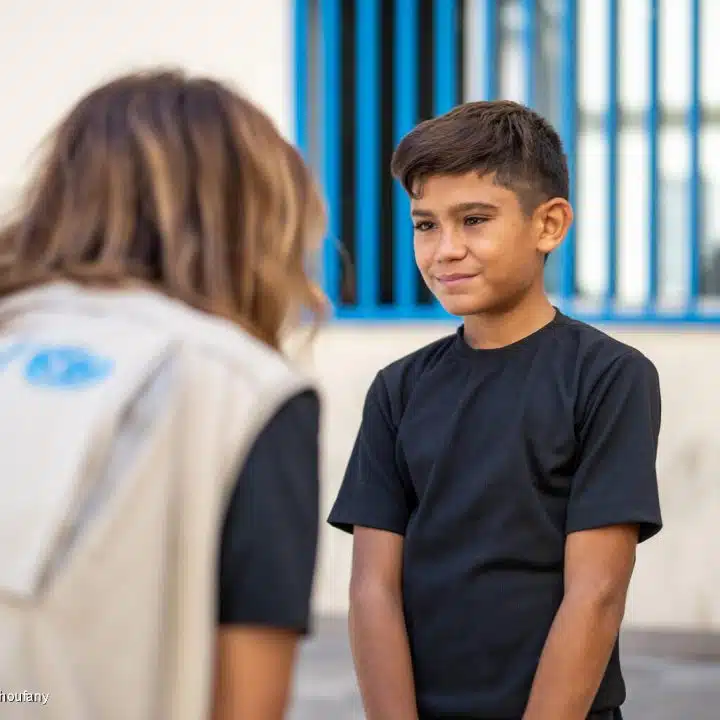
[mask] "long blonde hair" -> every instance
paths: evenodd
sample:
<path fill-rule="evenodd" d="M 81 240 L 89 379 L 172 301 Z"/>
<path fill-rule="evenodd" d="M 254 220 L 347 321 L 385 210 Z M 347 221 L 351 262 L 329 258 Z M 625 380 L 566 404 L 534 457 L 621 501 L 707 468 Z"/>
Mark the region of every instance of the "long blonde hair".
<path fill-rule="evenodd" d="M 304 310 L 318 318 L 324 313 L 325 299 L 312 278 L 306 263 L 325 233 L 325 207 L 310 172 L 295 148 L 284 140 L 270 119 L 252 103 L 216 80 L 188 77 L 177 71 L 158 71 L 124 76 L 94 90 L 76 105 L 51 136 L 45 157 L 11 220 L 0 231 L 0 297 L 33 285 L 59 279 L 110 286 L 143 283 L 209 313 L 232 320 L 272 347 L 280 348 L 282 331 L 289 318 Z"/>

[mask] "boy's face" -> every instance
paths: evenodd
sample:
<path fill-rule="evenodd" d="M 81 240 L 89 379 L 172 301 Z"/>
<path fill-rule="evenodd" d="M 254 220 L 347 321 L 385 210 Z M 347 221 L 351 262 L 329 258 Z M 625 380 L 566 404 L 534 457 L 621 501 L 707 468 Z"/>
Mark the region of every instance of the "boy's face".
<path fill-rule="evenodd" d="M 532 215 L 525 214 L 516 193 L 494 183 L 492 175 L 480 176 L 474 172 L 463 175 L 437 175 L 424 180 L 419 198 L 411 199 L 411 211 L 414 225 L 414 245 L 416 262 L 427 285 L 447 311 L 457 316 L 466 316 L 482 312 L 500 311 L 517 303 L 538 282 L 542 288 L 544 257 L 562 241 L 572 218 L 572 212 L 568 203 L 560 199 L 551 200 L 535 209 Z"/>

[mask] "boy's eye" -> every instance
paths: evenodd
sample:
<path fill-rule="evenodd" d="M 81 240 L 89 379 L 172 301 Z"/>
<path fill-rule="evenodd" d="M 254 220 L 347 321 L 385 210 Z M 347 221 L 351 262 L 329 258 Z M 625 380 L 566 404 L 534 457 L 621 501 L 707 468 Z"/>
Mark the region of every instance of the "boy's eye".
<path fill-rule="evenodd" d="M 488 218 L 477 216 L 470 216 L 465 218 L 465 224 L 471 226 L 479 225 L 484 223 L 488 221 Z"/>
<path fill-rule="evenodd" d="M 434 224 L 429 221 L 420 221 L 414 224 L 415 230 L 419 232 L 426 232 L 434 228 Z"/>

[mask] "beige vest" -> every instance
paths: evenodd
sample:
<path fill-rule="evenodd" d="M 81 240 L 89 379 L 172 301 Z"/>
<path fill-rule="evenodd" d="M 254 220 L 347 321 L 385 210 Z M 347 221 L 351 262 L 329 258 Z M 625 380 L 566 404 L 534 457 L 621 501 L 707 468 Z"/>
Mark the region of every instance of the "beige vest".
<path fill-rule="evenodd" d="M 279 407 L 293 395 L 312 386 L 276 353 L 229 324 L 148 291 L 90 291 L 63 283 L 24 292 L 0 303 L 0 717 L 9 720 L 206 720 L 211 713 L 219 540 L 228 495 L 254 439 Z"/>

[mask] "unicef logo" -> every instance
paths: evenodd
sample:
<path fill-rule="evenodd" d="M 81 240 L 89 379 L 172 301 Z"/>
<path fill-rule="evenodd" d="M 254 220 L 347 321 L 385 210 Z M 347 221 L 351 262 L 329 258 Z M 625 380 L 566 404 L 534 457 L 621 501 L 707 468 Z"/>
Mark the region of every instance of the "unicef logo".
<path fill-rule="evenodd" d="M 32 385 L 53 388 L 81 388 L 104 381 L 112 372 L 114 362 L 110 359 L 93 354 L 80 347 L 64 347 L 60 346 L 44 348 L 37 350 L 27 363 L 25 370 L 25 377 L 28 383 Z"/>

